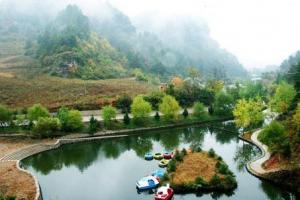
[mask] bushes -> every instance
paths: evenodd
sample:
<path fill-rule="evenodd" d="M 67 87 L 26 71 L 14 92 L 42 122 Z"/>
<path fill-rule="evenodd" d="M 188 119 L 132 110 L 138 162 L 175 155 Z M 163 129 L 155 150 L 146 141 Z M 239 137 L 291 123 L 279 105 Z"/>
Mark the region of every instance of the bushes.
<path fill-rule="evenodd" d="M 133 117 L 135 123 L 144 123 L 147 119 L 149 116 L 152 110 L 150 103 L 145 101 L 142 96 L 138 96 L 136 97 L 135 97 L 131 106 L 131 110 Z"/>
<path fill-rule="evenodd" d="M 187 108 L 184 108 L 184 110 L 182 114 L 184 117 L 185 118 L 187 118 L 189 114 Z"/>
<path fill-rule="evenodd" d="M 287 135 L 286 135 L 284 126 L 278 122 L 274 121 L 269 125 L 267 126 L 260 132 L 260 134 L 258 135 L 258 139 L 263 143 L 269 146 L 271 151 L 271 152 L 275 152 L 284 154 L 286 156 L 290 156 L 291 152 L 290 145 Z"/>
<path fill-rule="evenodd" d="M 205 113 L 205 108 L 204 104 L 200 102 L 196 102 L 193 107 L 193 115 L 198 118 L 204 117 L 203 116 Z"/>
<path fill-rule="evenodd" d="M 258 136 L 258 139 L 263 143 L 267 145 L 272 146 L 272 145 L 277 144 L 283 141 L 285 138 L 286 137 L 285 132 L 284 126 L 278 122 L 274 121 L 272 123 L 267 126 L 262 130 Z"/>
<path fill-rule="evenodd" d="M 211 148 L 208 152 L 209 157 L 213 157 L 212 158 L 216 156 L 214 155 L 216 155 L 214 150 Z"/>
<path fill-rule="evenodd" d="M 217 94 L 216 97 L 215 101 L 213 105 L 214 110 L 214 114 L 218 115 L 219 116 L 225 117 L 226 116 L 232 116 L 232 111 L 234 107 L 234 99 L 228 94 L 223 93 L 225 92 L 221 92 Z"/>
<path fill-rule="evenodd" d="M 172 159 L 172 161 L 171 159 L 168 165 L 168 172 L 175 172 L 176 170 L 176 160 Z"/>
<path fill-rule="evenodd" d="M 38 135 L 42 137 L 48 137 L 52 135 L 54 133 L 59 131 L 61 127 L 61 125 L 58 118 L 44 117 L 40 117 L 37 121 L 33 128 L 33 131 L 35 135 Z"/>
<path fill-rule="evenodd" d="M 13 114 L 6 106 L 0 104 L 0 123 L 9 122 L 12 120 Z"/>
<path fill-rule="evenodd" d="M 59 110 L 58 115 L 58 117 L 61 123 L 62 129 L 64 131 L 69 132 L 80 131 L 83 127 L 82 117 L 80 112 L 76 110 L 70 110 L 64 107 L 63 107 Z"/>
<path fill-rule="evenodd" d="M 168 119 L 173 119 L 177 118 L 178 112 L 180 109 L 180 107 L 178 103 L 175 98 L 169 95 L 167 95 L 163 97 L 162 102 L 159 106 L 159 109 L 161 113 L 163 113 L 165 118 Z"/>
<path fill-rule="evenodd" d="M 35 121 L 37 120 L 41 117 L 49 117 L 50 115 L 49 111 L 47 110 L 48 109 L 39 104 L 36 104 L 34 105 L 28 109 L 27 114 L 28 112 L 28 119 L 31 121 Z"/>
<path fill-rule="evenodd" d="M 103 107 L 102 111 L 102 115 L 104 122 L 104 123 L 106 126 L 110 126 L 112 120 L 116 118 L 117 112 L 117 111 L 114 107 L 110 106 L 107 106 Z"/>
<path fill-rule="evenodd" d="M 144 99 L 145 100 L 151 104 L 153 110 L 158 110 L 159 108 L 159 104 L 161 104 L 162 100 L 165 95 L 164 93 L 160 92 L 154 92 L 150 93 L 151 94 L 145 96 Z"/>
<path fill-rule="evenodd" d="M 93 115 L 90 119 L 89 123 L 88 132 L 91 134 L 95 133 L 99 129 L 100 125 L 98 121 L 97 120 Z"/>
<path fill-rule="evenodd" d="M 0 192 L 0 200 L 14 200 L 17 198 L 15 196 L 11 195 L 6 196 L 6 197 L 2 194 Z"/>
<path fill-rule="evenodd" d="M 122 96 L 117 99 L 115 104 L 116 108 L 121 109 L 122 113 L 130 112 L 130 107 L 132 103 L 132 98 L 129 96 L 126 95 Z"/>
<path fill-rule="evenodd" d="M 123 118 L 124 125 L 125 124 L 127 125 L 130 124 L 130 118 L 128 114 L 128 112 L 126 112 Z"/>

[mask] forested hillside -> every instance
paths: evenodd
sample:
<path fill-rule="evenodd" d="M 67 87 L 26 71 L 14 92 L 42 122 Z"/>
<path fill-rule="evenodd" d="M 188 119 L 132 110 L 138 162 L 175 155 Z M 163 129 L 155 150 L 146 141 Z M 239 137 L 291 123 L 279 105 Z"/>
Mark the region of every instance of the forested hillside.
<path fill-rule="evenodd" d="M 212 78 L 217 74 L 221 74 L 219 78 L 245 77 L 246 73 L 243 67 L 233 55 L 223 49 L 210 37 L 208 27 L 204 24 L 183 17 L 176 21 L 164 21 L 159 28 L 153 26 L 150 19 L 145 19 L 148 23 L 147 27 L 135 26 L 127 16 L 108 3 L 103 3 L 98 12 L 92 14 L 75 5 L 63 5 L 64 11 L 57 8 L 46 9 L 51 0 L 41 2 L 36 0 L 25 0 L 28 9 L 19 10 L 17 0 L 3 0 L 0 5 L 0 28 L 1 32 L 0 41 L 1 45 L 0 56 L 25 55 L 35 60 L 40 72 L 63 77 L 75 77 L 85 79 L 102 79 L 120 77 L 129 77 L 136 73 L 136 69 L 147 75 L 158 75 L 161 79 L 177 74 L 185 75 L 187 67 L 196 66 L 206 78 Z M 40 12 L 31 12 L 37 8 Z"/>

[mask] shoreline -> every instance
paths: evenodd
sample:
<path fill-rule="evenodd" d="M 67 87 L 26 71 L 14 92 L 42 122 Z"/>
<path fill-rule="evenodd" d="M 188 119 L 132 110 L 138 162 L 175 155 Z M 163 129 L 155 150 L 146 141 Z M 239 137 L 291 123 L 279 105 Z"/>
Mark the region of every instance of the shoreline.
<path fill-rule="evenodd" d="M 34 200 L 42 200 L 42 192 L 39 184 L 37 179 L 30 171 L 23 169 L 21 165 L 21 161 L 26 158 L 42 152 L 51 150 L 56 149 L 65 144 L 82 142 L 120 137 L 125 137 L 130 136 L 127 134 L 135 134 L 141 132 L 144 134 L 153 131 L 163 130 L 173 128 L 181 128 L 191 126 L 199 126 L 213 122 L 222 122 L 231 119 L 226 118 L 222 119 L 217 119 L 200 121 L 189 123 L 184 123 L 172 124 L 164 126 L 152 127 L 141 128 L 131 129 L 127 129 L 112 131 L 104 131 L 98 132 L 92 135 L 86 134 L 75 134 L 67 135 L 58 139 L 53 140 L 56 142 L 49 144 L 50 143 L 44 144 L 41 142 L 26 146 L 5 155 L 0 158 L 0 163 L 11 162 L 16 162 L 16 168 L 20 171 L 24 172 L 32 177 L 35 183 L 36 196 Z M 4 135 L 3 138 L 13 138 L 17 135 L 8 136 L 10 135 Z"/>

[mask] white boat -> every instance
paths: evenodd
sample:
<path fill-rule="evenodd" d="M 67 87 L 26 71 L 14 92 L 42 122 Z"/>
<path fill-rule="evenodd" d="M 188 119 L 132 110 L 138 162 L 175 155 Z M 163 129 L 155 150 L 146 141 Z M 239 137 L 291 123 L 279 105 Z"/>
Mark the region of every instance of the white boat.
<path fill-rule="evenodd" d="M 148 177 L 144 177 L 138 181 L 137 181 L 136 185 L 137 189 L 142 190 L 148 190 L 156 188 L 159 184 L 159 181 L 153 176 L 146 176 Z"/>

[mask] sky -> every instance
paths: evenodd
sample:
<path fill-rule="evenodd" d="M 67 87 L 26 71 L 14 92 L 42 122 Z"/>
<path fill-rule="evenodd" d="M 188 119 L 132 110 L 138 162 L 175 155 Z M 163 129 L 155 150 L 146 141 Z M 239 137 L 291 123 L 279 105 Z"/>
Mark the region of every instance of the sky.
<path fill-rule="evenodd" d="M 110 3 L 118 8 L 133 19 L 145 14 L 146 13 L 156 13 L 162 15 L 187 15 L 204 19 L 208 24 L 212 38 L 218 41 L 221 47 L 226 49 L 235 55 L 239 60 L 247 69 L 262 68 L 268 65 L 278 65 L 286 58 L 293 53 L 300 49 L 300 0 L 109 0 Z"/>

